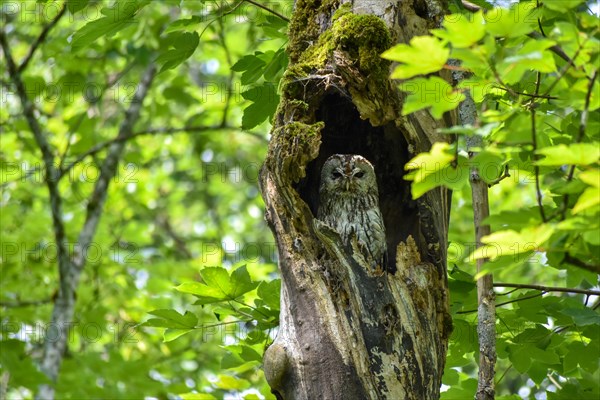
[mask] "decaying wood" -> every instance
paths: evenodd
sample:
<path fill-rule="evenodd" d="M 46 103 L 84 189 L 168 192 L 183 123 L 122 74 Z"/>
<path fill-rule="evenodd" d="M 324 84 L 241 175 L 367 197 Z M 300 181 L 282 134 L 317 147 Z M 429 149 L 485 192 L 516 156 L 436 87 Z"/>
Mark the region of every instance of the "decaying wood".
<path fill-rule="evenodd" d="M 266 218 L 277 240 L 282 281 L 280 329 L 274 343 L 267 349 L 264 360 L 265 375 L 278 399 L 438 399 L 451 324 L 448 308 L 446 269 L 447 228 L 449 211 L 449 196 L 445 189 L 436 189 L 416 201 L 411 198 L 409 184 L 403 179 L 405 163 L 419 152 L 428 150 L 433 142 L 443 140 L 436 130 L 452 122 L 452 116 L 437 121 L 424 111 L 410 117 L 401 117 L 402 96 L 388 78 L 390 65 L 377 56 L 394 43 L 405 42 L 437 25 L 444 9 L 441 2 L 431 0 L 414 2 L 370 0 L 298 0 L 290 26 L 290 64 L 282 82 L 282 101 L 275 119 L 268 155 L 261 172 L 261 187 L 266 206 Z M 319 173 L 324 160 L 334 153 L 361 154 L 374 164 L 379 186 L 381 211 L 386 225 L 389 268 L 385 272 L 373 273 L 361 266 L 354 249 L 343 246 L 337 233 L 317 219 Z"/>

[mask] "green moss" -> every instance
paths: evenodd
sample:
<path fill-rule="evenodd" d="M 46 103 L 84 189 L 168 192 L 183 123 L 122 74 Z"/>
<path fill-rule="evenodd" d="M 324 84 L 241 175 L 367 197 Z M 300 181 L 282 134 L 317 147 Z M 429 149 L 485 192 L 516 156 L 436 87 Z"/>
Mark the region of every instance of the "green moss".
<path fill-rule="evenodd" d="M 292 122 L 286 125 L 282 128 L 284 131 L 286 136 L 292 136 L 297 138 L 301 140 L 309 140 L 313 137 L 319 135 L 321 130 L 324 128 L 324 122 L 319 121 L 319 122 L 312 124 L 307 124 L 300 122 Z"/>
<path fill-rule="evenodd" d="M 323 19 L 317 16 L 328 16 L 332 10 L 337 8 L 340 0 L 297 0 L 295 6 L 293 17 L 288 28 L 288 36 L 290 39 L 287 50 L 290 58 L 291 63 L 296 62 L 304 51 L 313 43 L 317 41 L 320 33 L 320 27 L 318 21 Z"/>
<path fill-rule="evenodd" d="M 316 68 L 323 68 L 336 49 L 347 52 L 350 59 L 357 61 L 356 67 L 364 74 L 379 73 L 383 71 L 387 73 L 390 63 L 379 56 L 391 46 L 391 35 L 385 23 L 379 18 L 373 15 L 358 15 L 351 13 L 349 5 L 345 4 L 334 14 L 332 27 L 321 35 L 317 42 L 304 51 L 299 60 L 300 65 L 304 64 Z"/>
<path fill-rule="evenodd" d="M 297 0 L 295 13 L 289 29 L 290 41 L 288 48 L 290 56 L 290 64 L 281 82 L 283 101 L 279 111 L 284 111 L 291 118 L 311 122 L 310 114 L 311 100 L 305 98 L 308 78 L 312 74 L 330 73 L 331 67 L 337 64 L 336 75 L 341 76 L 345 84 L 362 116 L 377 124 L 390 119 L 393 113 L 389 110 L 382 110 L 382 104 L 386 104 L 391 87 L 389 83 L 389 75 L 390 61 L 384 59 L 379 56 L 392 45 L 391 33 L 385 23 L 376 16 L 367 14 L 363 15 L 354 14 L 350 3 L 339 5 L 339 0 Z M 293 99 L 302 99 L 309 103 L 307 109 L 288 103 Z M 331 18 L 331 26 L 325 31 L 321 33 L 321 24 Z"/>

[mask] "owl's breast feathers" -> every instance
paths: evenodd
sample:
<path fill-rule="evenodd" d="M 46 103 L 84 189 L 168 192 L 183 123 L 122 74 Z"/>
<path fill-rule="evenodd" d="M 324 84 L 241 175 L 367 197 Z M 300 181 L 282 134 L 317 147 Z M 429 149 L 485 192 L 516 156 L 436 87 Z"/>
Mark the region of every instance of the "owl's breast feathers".
<path fill-rule="evenodd" d="M 385 270 L 385 261 L 387 249 L 384 224 L 378 204 L 377 193 L 369 193 L 365 196 L 345 191 L 340 191 L 322 196 L 317 218 L 326 223 L 339 233 L 343 242 L 347 246 L 352 246 L 351 240 L 355 237 L 359 248 L 367 263 L 373 268 L 379 267 Z"/>

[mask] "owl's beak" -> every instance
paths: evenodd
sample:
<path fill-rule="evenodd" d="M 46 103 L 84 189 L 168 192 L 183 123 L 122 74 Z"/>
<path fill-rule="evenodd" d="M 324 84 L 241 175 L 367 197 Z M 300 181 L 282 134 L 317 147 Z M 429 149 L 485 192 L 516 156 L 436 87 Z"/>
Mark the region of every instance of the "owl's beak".
<path fill-rule="evenodd" d="M 345 176 L 344 182 L 345 184 L 345 190 L 348 191 L 349 191 L 350 186 L 351 182 L 351 179 L 353 179 L 349 176 Z"/>

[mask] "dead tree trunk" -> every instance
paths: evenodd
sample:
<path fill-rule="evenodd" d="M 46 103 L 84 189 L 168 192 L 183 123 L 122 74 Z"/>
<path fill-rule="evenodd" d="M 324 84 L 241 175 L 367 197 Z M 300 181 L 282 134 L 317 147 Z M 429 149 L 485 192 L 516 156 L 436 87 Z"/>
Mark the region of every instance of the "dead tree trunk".
<path fill-rule="evenodd" d="M 275 341 L 265 352 L 265 375 L 275 394 L 282 399 L 438 399 L 451 324 L 448 308 L 446 269 L 447 228 L 450 200 L 446 189 L 435 189 L 417 200 L 412 200 L 408 182 L 403 179 L 405 163 L 415 155 L 430 148 L 433 142 L 446 139 L 435 130 L 453 123 L 453 116 L 437 121 L 424 111 L 408 117 L 400 116 L 402 96 L 389 79 L 390 64 L 378 56 L 395 43 L 406 42 L 438 25 L 444 11 L 443 0 L 297 0 L 294 15 L 290 24 L 289 66 L 282 83 L 282 100 L 275 118 L 268 155 L 261 172 L 261 186 L 266 205 L 267 220 L 275 235 L 279 249 L 282 283 L 280 329 Z M 329 156 L 337 153 L 362 155 L 374 164 L 379 187 L 380 205 L 387 232 L 388 271 L 381 273 L 365 270 L 353 257 L 352 250 L 343 246 L 338 235 L 315 220 L 321 166 Z"/>

